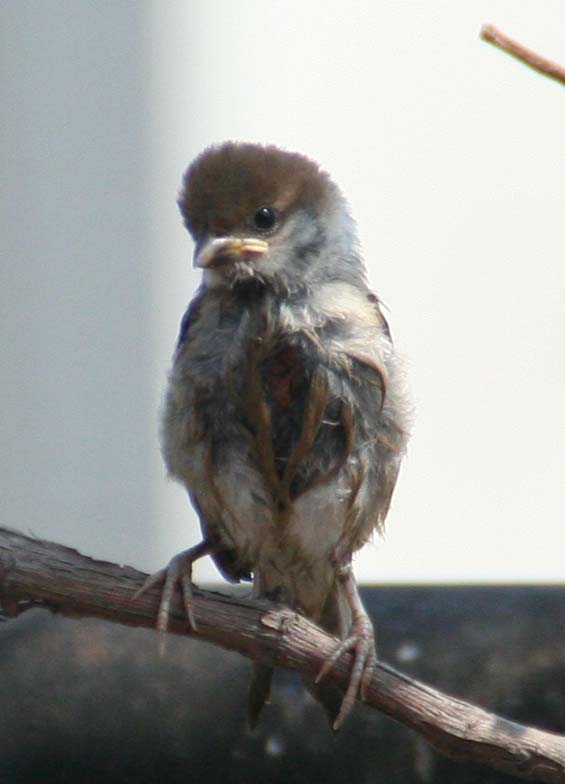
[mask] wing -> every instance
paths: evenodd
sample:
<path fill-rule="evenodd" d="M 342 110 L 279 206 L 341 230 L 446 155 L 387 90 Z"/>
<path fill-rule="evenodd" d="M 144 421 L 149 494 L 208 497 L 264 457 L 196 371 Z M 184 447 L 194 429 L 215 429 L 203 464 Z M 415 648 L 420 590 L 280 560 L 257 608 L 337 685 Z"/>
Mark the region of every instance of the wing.
<path fill-rule="evenodd" d="M 340 492 L 347 492 L 350 500 L 350 523 L 348 532 L 351 552 L 361 547 L 375 528 L 382 528 L 396 481 L 407 435 L 402 425 L 403 407 L 388 325 L 375 295 L 368 293 L 351 319 L 328 320 L 323 332 L 313 336 L 306 333 L 290 335 L 276 345 L 262 365 L 262 389 L 268 408 L 274 468 L 269 483 L 279 498 L 291 502 L 314 487 L 340 476 Z M 263 452 L 260 462 L 264 467 L 269 457 Z"/>
<path fill-rule="evenodd" d="M 399 359 L 394 350 L 389 325 L 383 313 L 380 299 L 369 291 L 367 299 L 373 313 L 376 317 L 379 329 L 376 342 L 382 346 L 384 340 L 384 349 L 368 356 L 354 352 L 350 353 L 357 363 L 356 377 L 363 380 L 358 389 L 358 418 L 361 431 L 360 464 L 362 468 L 358 488 L 355 493 L 350 516 L 357 530 L 357 540 L 353 549 L 361 547 L 375 529 L 382 531 L 391 501 L 408 438 L 408 433 L 410 405 L 407 398 Z M 364 399 L 364 392 L 371 383 L 371 372 L 377 372 L 380 377 L 382 396 L 378 412 L 368 406 L 368 401 Z"/>
<path fill-rule="evenodd" d="M 243 566 L 236 550 L 225 546 L 220 536 L 217 532 L 222 525 L 215 525 L 212 510 L 206 511 L 201 504 L 204 499 L 200 499 L 197 492 L 189 492 L 189 496 L 199 518 L 203 537 L 212 547 L 211 557 L 222 576 L 229 582 L 237 583 L 242 580 L 248 581 L 252 579 L 250 570 L 245 566 Z"/>
<path fill-rule="evenodd" d="M 197 489 L 187 488 L 190 500 L 198 516 L 202 534 L 204 540 L 211 544 L 214 549 L 211 555 L 220 573 L 230 582 L 237 582 L 251 579 L 250 570 L 242 566 L 238 558 L 236 551 L 226 547 L 217 531 L 220 526 L 215 520 L 215 510 L 207 507 L 205 494 L 200 497 Z M 202 310 L 204 298 L 204 292 L 200 291 L 191 302 L 182 318 L 176 345 L 175 355 L 176 359 L 190 343 L 194 336 Z"/>

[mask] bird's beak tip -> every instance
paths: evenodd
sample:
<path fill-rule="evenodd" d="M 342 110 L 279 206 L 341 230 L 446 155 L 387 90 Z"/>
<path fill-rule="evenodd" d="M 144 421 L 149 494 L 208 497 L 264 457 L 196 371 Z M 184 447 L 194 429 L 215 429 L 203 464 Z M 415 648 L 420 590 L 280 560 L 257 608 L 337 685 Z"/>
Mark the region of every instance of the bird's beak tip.
<path fill-rule="evenodd" d="M 216 237 L 207 241 L 202 245 L 197 245 L 194 256 L 194 267 L 203 269 L 216 268 L 235 261 L 250 261 L 262 256 L 267 252 L 269 247 L 267 242 L 256 237 L 243 238 L 239 237 Z"/>

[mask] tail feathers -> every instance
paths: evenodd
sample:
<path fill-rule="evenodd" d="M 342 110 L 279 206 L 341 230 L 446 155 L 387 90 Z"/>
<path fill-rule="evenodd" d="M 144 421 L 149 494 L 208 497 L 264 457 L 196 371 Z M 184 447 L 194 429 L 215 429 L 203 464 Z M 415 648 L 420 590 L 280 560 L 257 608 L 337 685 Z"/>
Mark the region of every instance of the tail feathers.
<path fill-rule="evenodd" d="M 248 725 L 251 730 L 256 729 L 263 707 L 269 702 L 273 672 L 273 668 L 266 665 L 255 664 L 248 695 L 247 715 Z M 311 681 L 304 679 L 304 683 L 309 692 L 322 707 L 327 717 L 331 729 L 339 713 L 343 697 L 343 693 L 340 688 L 332 684 L 316 684 Z"/>
<path fill-rule="evenodd" d="M 254 729 L 257 725 L 262 710 L 265 704 L 269 702 L 273 672 L 273 668 L 267 665 L 256 663 L 253 666 L 253 672 L 248 695 L 248 707 L 247 711 L 248 723 L 250 729 Z"/>
<path fill-rule="evenodd" d="M 340 583 L 336 581 L 333 585 L 316 619 L 320 626 L 331 634 L 343 640 L 347 635 L 351 625 L 351 612 Z M 272 667 L 264 664 L 255 663 L 253 667 L 253 673 L 248 696 L 248 723 L 251 729 L 256 727 L 263 707 L 269 701 L 273 671 Z M 314 684 L 311 680 L 304 679 L 305 686 L 316 701 L 320 703 L 325 712 L 332 729 L 341 707 L 343 693 L 339 687 L 329 683 Z M 281 600 L 280 592 L 269 591 L 268 580 L 257 580 L 254 587 L 256 595 L 267 596 Z"/>

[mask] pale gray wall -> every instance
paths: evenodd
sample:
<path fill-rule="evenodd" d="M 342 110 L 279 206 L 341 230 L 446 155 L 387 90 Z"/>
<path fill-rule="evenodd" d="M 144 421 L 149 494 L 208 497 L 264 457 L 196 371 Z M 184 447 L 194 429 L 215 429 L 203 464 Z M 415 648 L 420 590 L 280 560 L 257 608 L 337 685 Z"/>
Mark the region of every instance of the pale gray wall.
<path fill-rule="evenodd" d="M 149 352 L 151 331 L 149 278 L 153 260 L 150 244 L 151 211 L 148 190 L 148 99 L 145 84 L 146 61 L 143 4 L 124 2 L 37 1 L 19 0 L 0 3 L 2 139 L 2 253 L 0 295 L 1 340 L 0 429 L 1 523 L 75 545 L 92 554 L 142 564 L 148 561 L 153 539 L 151 489 L 156 451 L 154 417 L 150 407 Z"/>

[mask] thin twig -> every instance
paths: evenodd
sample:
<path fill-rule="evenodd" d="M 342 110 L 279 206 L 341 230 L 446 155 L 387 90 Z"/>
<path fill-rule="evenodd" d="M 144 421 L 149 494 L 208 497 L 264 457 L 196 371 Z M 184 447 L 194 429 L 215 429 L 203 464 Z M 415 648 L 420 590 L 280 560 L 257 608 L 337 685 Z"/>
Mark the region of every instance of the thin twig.
<path fill-rule="evenodd" d="M 565 85 L 565 67 L 540 55 L 507 36 L 492 24 L 485 24 L 481 29 L 480 36 L 482 39 L 500 48 L 540 73 Z"/>
<path fill-rule="evenodd" d="M 416 731 L 438 750 L 454 758 L 477 762 L 528 779 L 556 784 L 565 782 L 565 737 L 514 723 L 424 685 L 380 663 L 377 667 L 366 697 L 367 703 Z M 31 606 L 42 606 L 72 617 L 92 616 L 127 625 L 154 628 L 160 598 L 158 590 L 151 590 L 134 601 L 133 596 L 147 576 L 130 567 L 93 560 L 67 547 L 26 536 L 0 527 L 0 602 L 4 615 L 15 615 Z M 238 652 L 249 658 L 295 670 L 313 679 L 335 647 L 336 641 L 304 617 L 285 607 L 264 601 L 248 601 L 194 589 L 193 607 L 198 629 L 192 636 Z M 174 599 L 169 627 L 171 633 L 184 635 L 190 633 L 179 594 Z M 343 688 L 348 684 L 352 655 L 345 654 L 326 677 Z"/>

